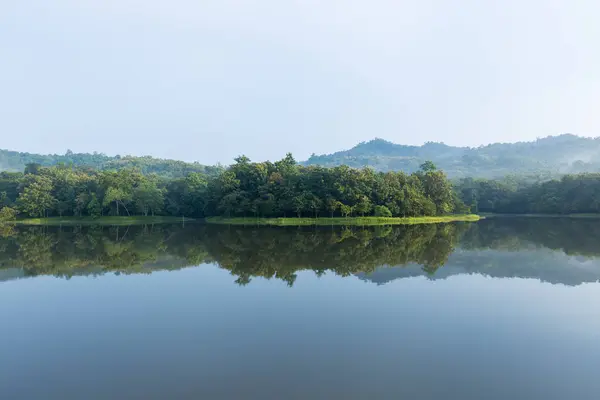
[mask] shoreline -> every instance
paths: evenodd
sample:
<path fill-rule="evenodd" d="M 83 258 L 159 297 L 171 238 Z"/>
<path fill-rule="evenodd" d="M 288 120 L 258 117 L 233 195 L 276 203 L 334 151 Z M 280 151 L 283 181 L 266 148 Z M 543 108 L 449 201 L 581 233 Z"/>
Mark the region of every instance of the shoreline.
<path fill-rule="evenodd" d="M 231 218 L 223 217 L 211 217 L 204 219 L 207 224 L 235 225 L 251 225 L 274 226 L 323 226 L 340 225 L 344 226 L 383 225 L 407 225 L 456 222 L 476 222 L 484 217 L 473 214 L 467 215 L 457 215 L 422 217 L 351 217 L 329 217 L 307 218 L 251 218 L 235 217 Z"/>

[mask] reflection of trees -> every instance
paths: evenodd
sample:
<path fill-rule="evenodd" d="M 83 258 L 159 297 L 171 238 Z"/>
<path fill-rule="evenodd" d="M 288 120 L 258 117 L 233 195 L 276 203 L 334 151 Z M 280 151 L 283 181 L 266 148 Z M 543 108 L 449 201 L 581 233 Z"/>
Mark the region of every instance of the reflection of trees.
<path fill-rule="evenodd" d="M 461 225 L 421 225 L 401 227 L 351 228 L 250 228 L 195 225 L 190 227 L 167 226 L 118 228 L 85 227 L 81 228 L 19 228 L 14 235 L 0 239 L 0 265 L 7 267 L 22 267 L 28 275 L 50 274 L 64 276 L 112 271 L 126 273 L 143 273 L 158 269 L 171 269 L 208 262 L 215 262 L 235 275 L 237 284 L 248 284 L 253 277 L 275 278 L 283 280 L 292 286 L 299 270 L 314 270 L 319 276 L 329 270 L 344 277 L 359 272 L 369 272 L 382 265 L 422 264 L 425 270 L 432 273 L 443 264 L 453 250 Z"/>
<path fill-rule="evenodd" d="M 16 233 L 15 230 L 15 225 L 10 223 L 0 223 L 0 237 L 4 238 L 12 236 Z"/>
<path fill-rule="evenodd" d="M 53 274 L 59 276 L 71 276 L 76 274 L 99 273 L 106 271 L 115 271 L 127 273 L 146 272 L 145 266 L 167 252 L 164 241 L 169 231 L 157 228 L 150 230 L 133 227 L 126 233 L 122 230 L 118 239 L 113 229 L 105 229 L 97 227 L 85 228 L 22 227 L 17 229 L 13 235 L 0 239 L 0 267 L 22 267 L 27 275 Z"/>
<path fill-rule="evenodd" d="M 459 232 L 464 225 L 446 225 L 421 225 L 393 227 L 326 229 L 306 228 L 251 228 L 231 227 L 211 231 L 203 240 L 208 252 L 219 265 L 238 277 L 237 283 L 248 284 L 253 277 L 276 278 L 284 280 L 291 286 L 300 270 L 313 270 L 319 275 L 329 270 L 344 277 L 359 272 L 369 272 L 383 265 L 401 265 L 409 263 L 419 263 L 432 273 L 444 263 L 453 250 Z"/>
<path fill-rule="evenodd" d="M 594 218 L 564 218 L 554 217 L 542 218 L 535 217 L 523 218 L 499 217 L 484 220 L 472 225 L 461 241 L 461 247 L 468 249 L 480 249 L 485 248 L 514 251 L 539 246 L 562 251 L 568 255 L 600 256 L 600 219 Z"/>
<path fill-rule="evenodd" d="M 490 249 L 513 251 L 541 246 L 574 254 L 593 256 L 600 255 L 600 249 L 595 238 L 600 237 L 600 225 L 593 220 L 557 219 L 504 219 L 486 219 L 476 224 L 449 224 L 362 228 L 316 227 L 294 228 L 268 228 L 191 225 L 187 227 L 163 225 L 151 227 L 108 228 L 104 227 L 59 228 L 39 227 L 16 227 L 0 238 L 0 268 L 21 267 L 28 276 L 44 274 L 69 277 L 74 275 L 99 274 L 111 271 L 122 273 L 148 273 L 155 270 L 170 270 L 212 261 L 230 272 L 240 285 L 249 284 L 254 277 L 277 278 L 292 286 L 300 270 L 312 270 L 319 276 L 329 271 L 344 277 L 361 272 L 368 273 L 381 266 L 421 265 L 424 272 L 434 274 L 459 244 L 464 249 Z M 476 252 L 465 259 L 468 269 L 474 272 L 485 269 L 484 260 L 479 260 Z"/>
<path fill-rule="evenodd" d="M 56 239 L 53 235 L 40 231 L 28 231 L 23 234 L 18 236 L 18 259 L 22 261 L 23 266 L 28 266 L 44 273 L 51 273 L 52 259 L 52 251 L 56 243 Z"/>

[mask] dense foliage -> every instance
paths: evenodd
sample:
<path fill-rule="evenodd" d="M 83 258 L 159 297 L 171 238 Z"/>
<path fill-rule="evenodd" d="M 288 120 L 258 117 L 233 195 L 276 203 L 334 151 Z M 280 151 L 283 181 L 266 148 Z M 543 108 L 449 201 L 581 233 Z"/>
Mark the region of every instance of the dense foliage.
<path fill-rule="evenodd" d="M 369 166 L 379 171 L 398 171 L 413 172 L 418 170 L 420 165 L 427 160 L 431 160 L 451 178 L 479 177 L 486 178 L 499 178 L 511 175 L 528 176 L 536 180 L 544 180 L 567 173 L 595 172 L 600 170 L 600 138 L 585 138 L 568 134 L 536 140 L 535 142 L 498 143 L 472 148 L 451 146 L 441 143 L 430 142 L 420 146 L 399 145 L 380 139 L 362 143 L 351 149 L 327 155 L 314 155 L 307 161 L 308 165 L 334 166 L 345 165 L 357 168 Z"/>
<path fill-rule="evenodd" d="M 533 183 L 513 180 L 504 180 L 464 179 L 455 184 L 455 190 L 464 203 L 474 212 L 513 213 L 517 214 L 530 213 L 559 214 L 594 213 L 600 213 L 600 173 L 585 173 L 573 175 L 565 175 L 559 179 Z"/>
<path fill-rule="evenodd" d="M 27 164 L 36 164 L 46 167 L 62 164 L 69 166 L 90 168 L 96 170 L 117 170 L 134 168 L 143 174 L 155 174 L 162 177 L 173 178 L 183 177 L 190 173 L 195 172 L 211 175 L 216 175 L 223 169 L 218 166 L 205 166 L 198 163 L 188 163 L 181 161 L 155 158 L 148 156 L 139 157 L 131 156 L 118 156 L 113 157 L 98 153 L 75 153 L 68 151 L 63 155 L 45 155 L 26 153 L 4 150 L 0 150 L 0 171 L 7 171 L 14 172 L 23 171 Z"/>
<path fill-rule="evenodd" d="M 450 183 L 445 174 L 429 161 L 422 163 L 417 171 L 410 174 L 402 172 L 377 172 L 371 168 L 356 169 L 343 165 L 330 168 L 312 165 L 299 165 L 290 154 L 278 162 L 253 163 L 242 155 L 227 169 L 200 172 L 177 170 L 173 173 L 148 173 L 148 169 L 130 167 L 106 170 L 63 164 L 47 167 L 29 163 L 22 172 L 0 172 L 0 220 L 11 220 L 17 212 L 20 217 L 71 216 L 150 215 L 186 216 L 200 218 L 210 216 L 245 217 L 343 217 L 372 215 L 383 217 L 437 216 L 452 213 L 545 213 L 549 214 L 600 213 L 600 173 L 567 174 L 555 179 L 539 179 L 507 177 L 501 179 L 463 178 Z"/>
<path fill-rule="evenodd" d="M 382 216 L 434 216 L 464 210 L 445 175 L 431 163 L 424 163 L 419 171 L 410 175 L 400 172 L 378 173 L 370 169 L 355 170 L 346 166 L 331 168 L 299 166 L 289 153 L 283 160 L 276 162 L 251 163 L 247 157 L 238 157 L 235 163 L 222 173 L 215 176 L 192 172 L 179 179 L 166 179 L 153 174 L 143 174 L 139 169 L 123 169 L 116 171 L 98 171 L 63 165 L 48 167 L 28 165 L 23 173 L 0 173 L 0 206 L 16 208 L 24 217 L 64 216 L 139 215 L 163 215 L 201 217 L 210 216 L 260 216 L 264 217 L 293 216 L 360 216 L 376 214 Z"/>

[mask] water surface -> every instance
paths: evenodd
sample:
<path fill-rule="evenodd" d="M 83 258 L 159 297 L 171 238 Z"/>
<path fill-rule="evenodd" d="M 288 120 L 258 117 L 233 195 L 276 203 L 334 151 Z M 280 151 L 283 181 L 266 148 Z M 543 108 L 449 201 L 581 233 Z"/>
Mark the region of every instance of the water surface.
<path fill-rule="evenodd" d="M 142 227 L 23 228 L 4 229 L 0 238 L 0 319 L 3 323 L 0 344 L 0 398 L 21 399 L 160 399 L 164 398 L 251 399 L 400 399 L 596 399 L 600 397 L 600 283 L 600 224 L 594 219 L 488 219 L 478 223 L 363 228 L 266 228 L 189 225 Z"/>

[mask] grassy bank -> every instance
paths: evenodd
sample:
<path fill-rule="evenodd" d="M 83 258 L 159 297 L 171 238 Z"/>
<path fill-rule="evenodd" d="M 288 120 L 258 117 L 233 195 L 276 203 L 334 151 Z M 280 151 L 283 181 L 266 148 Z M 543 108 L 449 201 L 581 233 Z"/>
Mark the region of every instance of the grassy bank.
<path fill-rule="evenodd" d="M 51 225 L 55 226 L 64 225 L 107 225 L 114 226 L 143 225 L 167 223 L 178 223 L 195 221 L 192 219 L 179 217 L 163 216 L 150 216 L 146 217 L 142 216 L 112 216 L 108 217 L 100 217 L 96 218 L 90 217 L 60 217 L 19 219 L 12 223 L 22 225 Z"/>
<path fill-rule="evenodd" d="M 405 225 L 435 223 L 444 223 L 460 221 L 473 222 L 477 221 L 482 218 L 477 215 L 470 214 L 468 215 L 455 215 L 428 217 L 387 218 L 385 217 L 352 217 L 346 218 L 342 217 L 326 218 L 328 217 L 316 218 L 235 218 L 215 217 L 207 218 L 205 222 L 213 224 L 240 225 L 257 225 L 280 226 L 301 226 L 320 225 L 324 226 L 337 225 L 342 225 L 346 226 L 355 225 L 359 226 L 368 225 Z"/>

